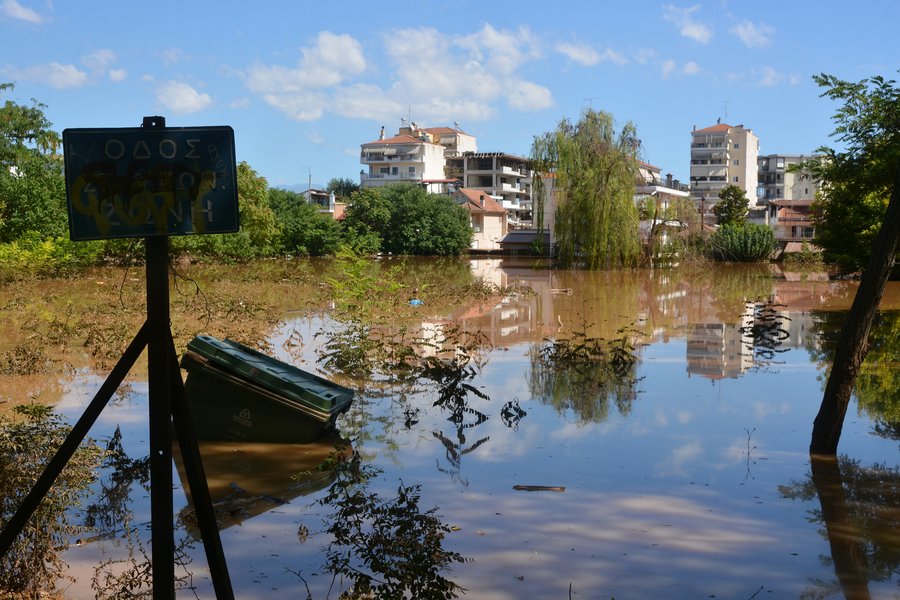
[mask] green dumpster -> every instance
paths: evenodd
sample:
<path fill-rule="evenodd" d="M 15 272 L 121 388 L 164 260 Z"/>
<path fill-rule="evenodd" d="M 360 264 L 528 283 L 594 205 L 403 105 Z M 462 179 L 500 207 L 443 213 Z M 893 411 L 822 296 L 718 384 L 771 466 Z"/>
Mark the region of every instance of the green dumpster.
<path fill-rule="evenodd" d="M 228 339 L 223 340 L 207 335 L 198 335 L 189 344 L 180 364 L 187 372 L 185 388 L 198 439 L 286 443 L 306 443 L 333 429 L 337 416 L 349 409 L 353 396 L 352 390 Z"/>

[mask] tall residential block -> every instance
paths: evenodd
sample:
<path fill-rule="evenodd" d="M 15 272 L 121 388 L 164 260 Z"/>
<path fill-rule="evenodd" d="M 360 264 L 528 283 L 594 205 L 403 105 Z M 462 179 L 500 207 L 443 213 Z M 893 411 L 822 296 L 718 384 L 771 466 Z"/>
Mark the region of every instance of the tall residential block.
<path fill-rule="evenodd" d="M 715 126 L 692 130 L 690 176 L 691 196 L 698 204 L 703 203 L 707 208 L 717 203 L 719 192 L 728 185 L 735 185 L 744 190 L 749 204 L 754 205 L 757 199 L 759 139 L 752 130 L 741 125 L 734 126 L 718 122 Z"/>

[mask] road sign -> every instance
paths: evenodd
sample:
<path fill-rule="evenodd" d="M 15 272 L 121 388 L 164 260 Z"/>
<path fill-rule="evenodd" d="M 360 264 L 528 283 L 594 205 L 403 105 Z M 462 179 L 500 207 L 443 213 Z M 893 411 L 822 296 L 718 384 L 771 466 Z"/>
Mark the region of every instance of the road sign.
<path fill-rule="evenodd" d="M 230 126 L 217 127 L 171 128 L 114 128 L 68 129 L 63 131 L 65 170 L 70 234 L 71 240 L 81 240 L 236 232 L 239 228 L 236 167 L 233 130 Z"/>

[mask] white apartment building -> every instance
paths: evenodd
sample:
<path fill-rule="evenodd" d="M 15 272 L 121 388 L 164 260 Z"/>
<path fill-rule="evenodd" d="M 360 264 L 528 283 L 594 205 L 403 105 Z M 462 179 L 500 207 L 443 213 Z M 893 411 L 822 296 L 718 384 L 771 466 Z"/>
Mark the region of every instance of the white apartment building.
<path fill-rule="evenodd" d="M 758 190 L 757 195 L 759 204 L 767 204 L 776 200 L 814 200 L 818 189 L 817 183 L 809 174 L 789 172 L 788 168 L 792 165 L 798 165 L 815 157 L 804 155 L 771 154 L 758 157 Z"/>
<path fill-rule="evenodd" d="M 750 204 L 756 204 L 758 181 L 757 176 L 759 145 L 759 140 L 752 130 L 741 125 L 734 126 L 718 122 L 715 126 L 692 130 L 690 177 L 692 200 L 709 208 L 717 202 L 719 192 L 728 185 L 736 185 L 744 190 Z"/>
<path fill-rule="evenodd" d="M 365 168 L 360 171 L 360 187 L 379 187 L 390 183 L 405 182 L 421 184 L 431 193 L 447 193 L 449 184 L 455 181 L 447 177 L 445 168 L 447 157 L 455 157 L 464 152 L 473 152 L 477 150 L 476 138 L 460 130 L 442 127 L 434 128 L 420 128 L 414 123 L 402 126 L 396 136 L 386 138 L 383 126 L 378 140 L 361 144 L 360 162 Z"/>

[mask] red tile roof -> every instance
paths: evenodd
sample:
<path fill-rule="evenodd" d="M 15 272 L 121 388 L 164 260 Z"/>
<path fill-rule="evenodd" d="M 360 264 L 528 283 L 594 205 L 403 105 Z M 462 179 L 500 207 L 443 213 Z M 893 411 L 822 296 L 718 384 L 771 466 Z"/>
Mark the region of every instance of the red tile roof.
<path fill-rule="evenodd" d="M 425 131 L 434 135 L 455 134 L 470 135 L 463 132 L 463 131 L 447 127 L 432 127 L 430 128 L 424 128 L 424 132 Z"/>
<path fill-rule="evenodd" d="M 374 141 L 362 144 L 362 146 L 397 144 L 422 143 L 420 144 L 430 143 L 407 134 L 403 134 L 388 138 L 376 140 Z"/>
<path fill-rule="evenodd" d="M 505 209 L 485 191 L 477 190 L 469 188 L 461 188 L 457 192 L 467 200 L 465 206 L 469 211 L 483 212 L 486 214 L 505 214 Z"/>
<path fill-rule="evenodd" d="M 692 133 L 710 133 L 727 132 L 730 128 L 736 127 L 724 123 L 696 130 Z M 743 125 L 738 125 L 737 127 L 743 127 Z"/>

